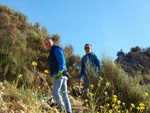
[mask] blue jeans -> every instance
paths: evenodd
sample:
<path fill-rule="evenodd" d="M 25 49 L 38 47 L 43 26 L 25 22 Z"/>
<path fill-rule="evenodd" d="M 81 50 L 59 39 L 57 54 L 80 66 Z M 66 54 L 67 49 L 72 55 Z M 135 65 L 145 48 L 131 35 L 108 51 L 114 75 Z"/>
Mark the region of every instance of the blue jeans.
<path fill-rule="evenodd" d="M 52 93 L 58 105 L 58 107 L 61 111 L 65 110 L 65 106 L 67 111 L 68 112 L 72 113 L 70 112 L 72 112 L 70 101 L 68 97 L 67 86 L 67 79 L 69 79 L 65 76 L 64 76 L 60 78 L 57 79 L 59 80 L 55 80 L 53 76 L 53 88 Z M 61 90 L 61 94 L 60 96 L 60 92 Z M 61 98 L 63 97 L 63 99 Z M 62 97 L 61 96 L 62 94 Z M 65 102 L 65 105 L 64 104 Z"/>

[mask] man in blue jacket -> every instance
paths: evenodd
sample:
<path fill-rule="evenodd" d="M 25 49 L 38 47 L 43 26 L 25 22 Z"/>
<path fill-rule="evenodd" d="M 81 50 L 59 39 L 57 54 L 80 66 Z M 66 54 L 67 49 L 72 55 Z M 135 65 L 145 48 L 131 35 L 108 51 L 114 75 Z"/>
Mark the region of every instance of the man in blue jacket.
<path fill-rule="evenodd" d="M 66 106 L 67 113 L 71 113 L 72 111 L 70 102 L 68 97 L 67 90 L 67 79 L 68 79 L 63 72 L 66 71 L 66 63 L 63 51 L 59 46 L 56 46 L 51 38 L 46 38 L 44 42 L 46 47 L 50 53 L 48 58 L 49 60 L 50 75 L 53 79 L 53 88 L 52 93 L 57 103 L 60 110 L 61 111 L 65 110 L 65 108 Z M 60 92 L 60 90 L 63 97 L 63 100 L 61 97 Z M 64 99 L 64 103 L 63 101 Z M 65 105 L 64 104 L 65 102 Z"/>
<path fill-rule="evenodd" d="M 79 77 L 79 85 L 82 81 L 82 77 L 84 76 L 84 90 L 88 91 L 86 92 L 89 93 L 89 81 L 87 76 L 88 76 L 86 72 L 88 67 L 87 64 L 90 63 L 95 70 L 96 74 L 97 72 L 99 76 L 100 75 L 101 69 L 101 64 L 96 55 L 91 52 L 92 50 L 92 46 L 89 44 L 85 44 L 84 49 L 86 53 L 87 54 L 83 56 L 81 60 L 81 71 Z"/>

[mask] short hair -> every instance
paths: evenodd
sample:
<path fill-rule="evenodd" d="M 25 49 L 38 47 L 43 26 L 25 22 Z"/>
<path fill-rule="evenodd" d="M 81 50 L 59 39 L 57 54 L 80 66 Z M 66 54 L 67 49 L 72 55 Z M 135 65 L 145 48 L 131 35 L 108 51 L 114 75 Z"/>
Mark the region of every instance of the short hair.
<path fill-rule="evenodd" d="M 53 42 L 53 38 L 48 37 L 48 38 L 45 39 L 44 42 L 47 40 L 52 40 Z"/>
<path fill-rule="evenodd" d="M 91 44 L 85 44 L 84 48 L 88 45 L 90 45 L 92 49 L 92 46 Z"/>

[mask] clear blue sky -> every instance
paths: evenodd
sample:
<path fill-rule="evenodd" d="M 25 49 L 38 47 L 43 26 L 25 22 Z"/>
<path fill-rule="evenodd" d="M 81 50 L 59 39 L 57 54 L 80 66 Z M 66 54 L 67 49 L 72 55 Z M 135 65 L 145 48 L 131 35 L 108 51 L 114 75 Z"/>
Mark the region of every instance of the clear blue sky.
<path fill-rule="evenodd" d="M 50 34 L 59 34 L 61 37 L 62 43 L 65 47 L 65 44 L 71 44 L 74 48 L 74 53 L 83 56 L 85 53 L 83 48 L 86 43 L 90 43 L 93 47 L 93 51 L 100 59 L 101 53 L 105 52 L 106 56 L 111 56 L 114 60 L 117 58 L 116 53 L 122 49 L 126 53 L 128 53 L 132 47 L 139 46 L 145 48 L 150 46 L 150 0 L 0 0 L 1 5 L 8 5 L 8 7 L 17 11 L 21 11 L 24 15 L 28 16 L 28 22 L 32 22 L 33 24 L 37 21 L 41 23 L 41 26 L 45 26 L 48 30 Z"/>

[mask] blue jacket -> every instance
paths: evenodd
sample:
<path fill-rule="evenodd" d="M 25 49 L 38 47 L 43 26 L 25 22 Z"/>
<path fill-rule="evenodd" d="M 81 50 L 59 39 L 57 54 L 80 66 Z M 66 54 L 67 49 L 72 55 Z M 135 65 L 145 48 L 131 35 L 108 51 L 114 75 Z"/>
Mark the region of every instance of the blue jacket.
<path fill-rule="evenodd" d="M 55 45 L 53 45 L 48 58 L 49 60 L 50 75 L 52 77 L 57 74 L 59 70 L 66 71 L 66 63 L 64 54 L 63 50 L 59 47 Z"/>
<path fill-rule="evenodd" d="M 87 63 L 87 61 L 89 59 L 89 61 L 91 61 L 93 67 L 95 67 L 95 66 L 98 67 L 98 70 L 94 70 L 99 73 L 101 72 L 101 64 L 96 55 L 94 54 L 94 56 L 95 58 L 93 59 L 92 54 L 93 54 L 93 52 L 91 52 L 90 54 L 88 54 L 88 56 L 86 54 L 85 57 L 82 57 L 82 59 L 81 59 L 81 72 L 80 72 L 79 79 L 82 79 L 83 76 L 87 76 L 85 72 L 86 72 L 86 63 Z M 84 59 L 83 58 L 84 58 Z M 94 60 L 94 61 L 93 61 Z"/>

